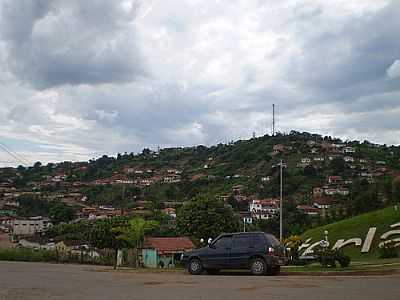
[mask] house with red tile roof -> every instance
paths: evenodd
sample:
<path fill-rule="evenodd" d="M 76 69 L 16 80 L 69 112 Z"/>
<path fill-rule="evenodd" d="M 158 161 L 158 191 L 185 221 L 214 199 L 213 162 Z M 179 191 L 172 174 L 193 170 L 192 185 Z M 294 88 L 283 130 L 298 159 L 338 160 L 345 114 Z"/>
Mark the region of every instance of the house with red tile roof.
<path fill-rule="evenodd" d="M 187 237 L 150 237 L 145 239 L 142 248 L 142 260 L 144 267 L 155 268 L 173 268 L 180 259 L 182 253 L 184 252 L 193 250 L 194 246 L 191 240 Z"/>

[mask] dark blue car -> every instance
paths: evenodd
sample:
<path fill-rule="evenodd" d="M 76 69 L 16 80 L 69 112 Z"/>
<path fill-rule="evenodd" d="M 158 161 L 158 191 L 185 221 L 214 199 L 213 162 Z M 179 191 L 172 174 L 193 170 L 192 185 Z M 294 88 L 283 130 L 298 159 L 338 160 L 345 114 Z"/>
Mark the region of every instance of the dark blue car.
<path fill-rule="evenodd" d="M 280 271 L 280 266 L 284 264 L 285 259 L 284 254 L 284 249 L 273 235 L 260 232 L 249 232 L 247 233 L 237 233 L 221 234 L 206 247 L 182 254 L 181 260 L 188 270 L 189 274 L 196 275 L 200 274 L 204 271 L 210 274 L 216 274 L 222 269 L 249 269 L 255 275 L 277 275 Z"/>

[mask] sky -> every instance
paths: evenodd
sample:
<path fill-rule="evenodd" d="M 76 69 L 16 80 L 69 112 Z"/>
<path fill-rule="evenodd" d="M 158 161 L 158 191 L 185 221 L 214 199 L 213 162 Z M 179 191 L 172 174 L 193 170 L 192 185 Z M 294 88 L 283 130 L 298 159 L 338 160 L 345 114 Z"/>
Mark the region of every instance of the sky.
<path fill-rule="evenodd" d="M 120 152 L 139 152 L 144 148 L 202 145 L 211 145 L 241 139 L 271 134 L 272 104 L 276 104 L 276 127 L 279 132 L 304 131 L 348 139 L 367 140 L 378 143 L 400 144 L 400 0 L 388 0 L 264 0 L 91 0 L 0 0 L 0 145 L 17 153 L 19 160 L 0 149 L 0 166 L 36 162 L 79 161 Z"/>

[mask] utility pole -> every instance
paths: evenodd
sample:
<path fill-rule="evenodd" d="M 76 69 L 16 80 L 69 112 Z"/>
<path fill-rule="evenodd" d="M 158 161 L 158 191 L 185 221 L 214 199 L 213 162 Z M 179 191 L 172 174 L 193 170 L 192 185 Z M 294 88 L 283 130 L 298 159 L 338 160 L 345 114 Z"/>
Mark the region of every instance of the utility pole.
<path fill-rule="evenodd" d="M 273 115 L 272 130 L 272 136 L 275 136 L 275 104 L 272 104 L 273 111 Z"/>
<path fill-rule="evenodd" d="M 280 165 L 280 238 L 281 244 L 283 241 L 283 203 L 283 162 L 281 158 Z"/>

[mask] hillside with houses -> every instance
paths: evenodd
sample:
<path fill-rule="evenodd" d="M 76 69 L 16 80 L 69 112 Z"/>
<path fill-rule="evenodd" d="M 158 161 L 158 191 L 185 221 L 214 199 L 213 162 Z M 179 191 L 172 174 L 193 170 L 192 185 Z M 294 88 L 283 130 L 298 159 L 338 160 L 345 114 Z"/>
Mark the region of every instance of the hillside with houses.
<path fill-rule="evenodd" d="M 44 231 L 53 224 L 84 221 L 93 221 L 120 216 L 137 216 L 147 219 L 157 219 L 162 225 L 157 236 L 173 236 L 179 233 L 176 229 L 176 219 L 182 206 L 200 195 L 222 203 L 237 216 L 238 228 L 260 229 L 277 233 L 280 198 L 280 172 L 282 160 L 283 180 L 283 201 L 285 220 L 285 235 L 300 233 L 306 229 L 390 205 L 399 201 L 400 193 L 400 147 L 374 144 L 367 141 L 345 141 L 327 136 L 293 131 L 288 134 L 277 134 L 211 146 L 198 146 L 182 148 L 167 148 L 154 151 L 146 148 L 140 153 L 123 153 L 113 157 L 105 156 L 85 162 L 65 162 L 42 165 L 39 161 L 31 167 L 5 168 L 0 169 L 0 229 L 18 235 L 27 235 Z"/>

